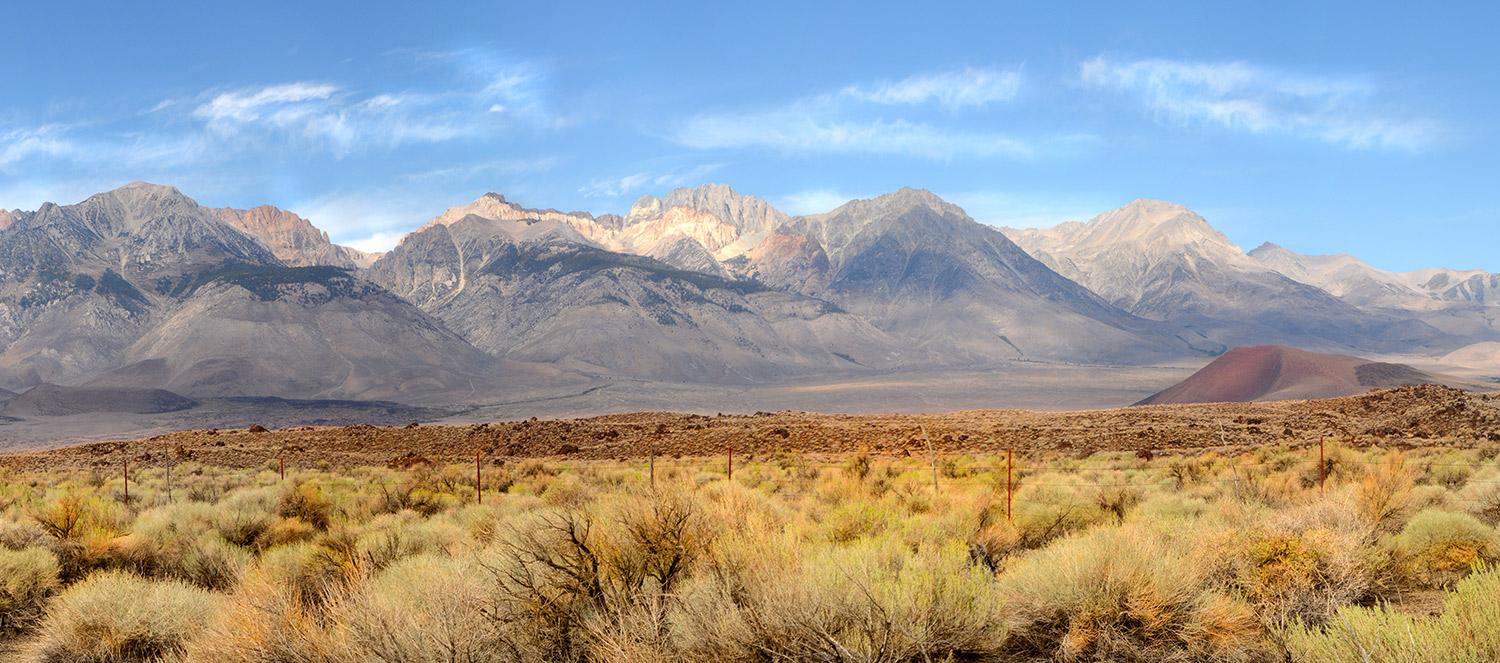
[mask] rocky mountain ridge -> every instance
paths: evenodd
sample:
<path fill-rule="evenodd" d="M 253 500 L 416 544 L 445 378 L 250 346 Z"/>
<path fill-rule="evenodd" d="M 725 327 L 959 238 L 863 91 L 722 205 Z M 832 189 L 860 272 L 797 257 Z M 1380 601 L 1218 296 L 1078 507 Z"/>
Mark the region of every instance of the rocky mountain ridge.
<path fill-rule="evenodd" d="M 992 365 L 1013 361 L 1140 365 L 1211 357 L 1235 345 L 1278 343 L 1325 350 L 1446 353 L 1467 344 L 1500 338 L 1482 315 L 1448 319 L 1387 304 L 1415 296 L 1443 311 L 1483 309 L 1494 301 L 1486 275 L 1443 270 L 1397 278 L 1352 260 L 1322 261 L 1265 246 L 1247 255 L 1193 211 L 1166 201 L 1138 200 L 1089 220 L 1042 230 L 995 229 L 928 191 L 908 188 L 807 216 L 787 216 L 765 201 L 717 183 L 641 198 L 623 215 L 527 208 L 493 192 L 442 213 L 377 257 L 335 245 L 307 219 L 276 207 L 205 208 L 168 186 L 134 183 L 76 204 L 5 213 L 10 225 L 0 230 L 0 387 L 23 388 L 44 382 L 104 388 L 150 385 L 195 397 L 266 395 L 302 398 L 417 399 L 481 398 L 508 383 L 577 384 L 619 379 L 666 383 L 767 384 L 808 376 Z"/>
<path fill-rule="evenodd" d="M 261 205 L 249 209 L 215 208 L 208 210 L 220 220 L 256 238 L 269 248 L 276 257 L 289 266 L 301 267 L 323 265 L 357 269 L 369 267 L 378 256 L 365 253 L 352 248 L 333 244 L 327 232 L 316 228 L 310 221 L 291 212 L 268 205 Z"/>

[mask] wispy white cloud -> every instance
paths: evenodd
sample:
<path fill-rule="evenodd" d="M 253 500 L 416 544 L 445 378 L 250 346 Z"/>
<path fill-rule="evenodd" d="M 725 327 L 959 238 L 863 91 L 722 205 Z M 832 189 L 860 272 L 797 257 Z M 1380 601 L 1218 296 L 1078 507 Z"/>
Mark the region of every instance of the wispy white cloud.
<path fill-rule="evenodd" d="M 783 105 L 749 111 L 700 114 L 681 122 L 669 136 L 674 142 L 693 149 L 766 149 L 789 154 L 863 154 L 903 156 L 937 160 L 977 157 L 1027 158 L 1075 149 L 1087 142 L 1074 137 L 1031 139 L 991 131 L 944 125 L 909 117 L 881 115 L 879 111 L 902 107 L 915 111 L 920 106 L 936 106 L 952 111 L 981 107 L 1015 98 L 1022 81 L 1019 71 L 972 68 L 917 75 L 895 81 L 847 86 L 836 91 L 797 99 Z"/>
<path fill-rule="evenodd" d="M 794 215 L 801 215 L 821 213 L 830 211 L 859 196 L 845 194 L 835 190 L 825 189 L 814 189 L 796 192 L 781 197 L 776 200 L 777 207 L 784 212 Z"/>
<path fill-rule="evenodd" d="M 1440 140 L 1443 132 L 1439 123 L 1424 119 L 1382 117 L 1370 108 L 1377 89 L 1370 81 L 1357 77 L 1316 77 L 1277 71 L 1241 62 L 1198 62 L 1157 59 L 1120 61 L 1101 56 L 1082 62 L 1079 75 L 1085 86 L 1136 95 L 1146 107 L 1164 119 L 1183 123 L 1198 122 L 1253 133 L 1275 133 L 1302 136 L 1354 149 L 1420 150 Z"/>
<path fill-rule="evenodd" d="M 590 198 L 616 198 L 647 189 L 657 190 L 702 183 L 702 179 L 724 166 L 716 163 L 676 168 L 661 172 L 638 172 L 620 176 L 597 178 L 579 188 L 579 193 Z"/>
<path fill-rule="evenodd" d="M 261 119 L 262 115 L 269 114 L 273 117 L 290 112 L 294 113 L 299 110 L 299 105 L 307 102 L 328 100 L 338 90 L 336 86 L 305 81 L 264 87 L 259 89 L 228 92 L 217 95 L 195 109 L 193 114 L 208 121 L 210 128 L 224 129 Z"/>
<path fill-rule="evenodd" d="M 410 182 L 433 181 L 466 182 L 482 177 L 501 175 L 514 175 L 544 173 L 553 170 L 562 160 L 554 155 L 530 159 L 504 159 L 483 161 L 405 174 L 401 176 L 402 180 Z"/>
<path fill-rule="evenodd" d="M 1009 135 L 950 129 L 904 119 L 853 119 L 818 112 L 803 105 L 788 108 L 741 114 L 698 116 L 687 121 L 674 135 L 676 142 L 686 147 L 700 149 L 766 148 L 790 154 L 812 154 L 819 153 L 897 155 L 939 160 L 966 157 L 1031 157 L 1037 153 L 1032 144 Z"/>
<path fill-rule="evenodd" d="M 472 121 L 477 112 L 465 113 L 461 103 L 455 101 L 450 94 L 383 93 L 367 96 L 344 92 L 334 85 L 310 82 L 297 82 L 215 94 L 192 111 L 191 116 L 203 122 L 205 130 L 218 138 L 232 140 L 258 140 L 268 135 L 328 149 L 340 157 L 361 149 L 386 148 L 415 143 L 440 143 L 475 134 L 489 128 L 487 123 Z"/>
<path fill-rule="evenodd" d="M 55 123 L 36 127 L 12 129 L 0 134 L 0 171 L 6 171 L 28 158 L 41 157 L 67 157 L 77 153 L 81 148 L 66 136 L 66 128 Z"/>
<path fill-rule="evenodd" d="M 871 103 L 893 105 L 918 105 L 934 102 L 951 111 L 982 107 L 998 102 L 1010 101 L 1016 97 L 1022 85 L 1022 73 L 1018 70 L 1009 70 L 969 67 L 956 70 L 910 76 L 894 82 L 883 82 L 872 85 L 851 85 L 840 90 L 840 96 Z"/>
<path fill-rule="evenodd" d="M 942 197 L 961 207 L 973 218 L 988 225 L 1024 228 L 1049 227 L 1068 221 L 1087 219 L 1104 210 L 1114 206 L 1109 200 L 1095 197 L 1062 194 L 1054 195 L 996 190 L 970 190 L 943 193 Z"/>

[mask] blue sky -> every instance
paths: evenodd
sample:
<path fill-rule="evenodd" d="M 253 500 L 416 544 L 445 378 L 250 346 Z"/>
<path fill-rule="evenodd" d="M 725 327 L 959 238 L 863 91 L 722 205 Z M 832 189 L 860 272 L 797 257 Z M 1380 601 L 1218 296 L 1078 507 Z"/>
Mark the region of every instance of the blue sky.
<path fill-rule="evenodd" d="M 1411 3 L 1088 3 L 742 3 L 509 3 L 146 3 L 24 3 L 6 6 L 6 36 L 0 39 L 0 206 L 30 209 L 45 201 L 70 202 L 137 178 L 173 184 L 208 205 L 274 204 L 306 215 L 342 242 L 380 249 L 445 208 L 494 190 L 530 206 L 622 213 L 639 195 L 717 180 L 796 212 L 812 212 L 907 185 L 932 189 L 990 224 L 1040 225 L 1087 217 L 1139 197 L 1166 198 L 1193 207 L 1247 249 L 1267 239 L 1313 254 L 1348 250 L 1384 268 L 1407 269 L 1431 265 L 1500 270 L 1500 146 L 1494 111 L 1500 104 L 1500 11 L 1494 3 L 1454 3 L 1428 10 Z"/>

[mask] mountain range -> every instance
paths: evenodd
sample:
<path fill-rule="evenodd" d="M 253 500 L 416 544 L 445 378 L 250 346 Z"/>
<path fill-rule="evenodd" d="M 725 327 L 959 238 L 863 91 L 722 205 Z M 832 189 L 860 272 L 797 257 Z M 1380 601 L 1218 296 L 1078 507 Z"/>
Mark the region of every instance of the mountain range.
<path fill-rule="evenodd" d="M 1443 269 L 1398 274 L 1379 270 L 1348 256 L 1303 256 L 1269 243 L 1247 254 L 1193 211 L 1166 201 L 1138 200 L 1094 218 L 1046 229 L 1000 229 L 979 222 L 927 190 L 904 189 L 814 215 L 788 216 L 765 201 L 716 184 L 642 197 L 623 215 L 527 208 L 493 193 L 443 211 L 383 255 L 371 255 L 333 244 L 310 220 L 271 206 L 237 209 L 203 207 L 172 187 L 137 182 L 70 205 L 46 204 L 34 211 L 0 212 L 0 386 L 17 392 L 44 385 L 87 389 L 162 389 L 188 398 L 253 396 L 442 403 L 495 401 L 523 387 L 589 388 L 602 383 L 752 385 L 788 383 L 815 377 L 983 367 L 1005 370 L 1009 362 L 1107 366 L 1206 362 L 1236 346 L 1281 344 L 1327 352 L 1441 355 L 1500 338 L 1500 275 Z"/>

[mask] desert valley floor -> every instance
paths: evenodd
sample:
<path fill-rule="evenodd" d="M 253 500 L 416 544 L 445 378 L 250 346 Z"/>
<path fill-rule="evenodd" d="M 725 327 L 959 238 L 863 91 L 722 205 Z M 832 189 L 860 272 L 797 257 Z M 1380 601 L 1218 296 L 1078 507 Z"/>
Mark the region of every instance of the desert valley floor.
<path fill-rule="evenodd" d="M 1315 447 L 1325 435 L 1348 445 L 1408 448 L 1427 446 L 1493 446 L 1500 442 L 1500 394 L 1480 394 L 1428 384 L 1334 399 L 1264 403 L 1160 406 L 1081 411 L 977 410 L 939 414 L 835 415 L 788 411 L 733 415 L 706 415 L 648 412 L 577 419 L 527 420 L 499 423 L 317 427 L 183 430 L 142 439 L 99 442 L 0 456 L 0 467 L 21 470 L 115 467 L 125 462 L 163 467 L 187 460 L 225 467 L 258 468 L 283 462 L 296 466 L 363 466 L 468 461 L 479 455 L 496 464 L 511 459 L 548 457 L 573 460 L 641 460 L 650 456 L 691 457 L 738 453 L 741 458 L 785 454 L 839 454 L 926 455 L 929 439 L 939 453 L 1045 453 L 1084 456 L 1105 450 L 1162 453 L 1243 450 L 1273 443 Z"/>

